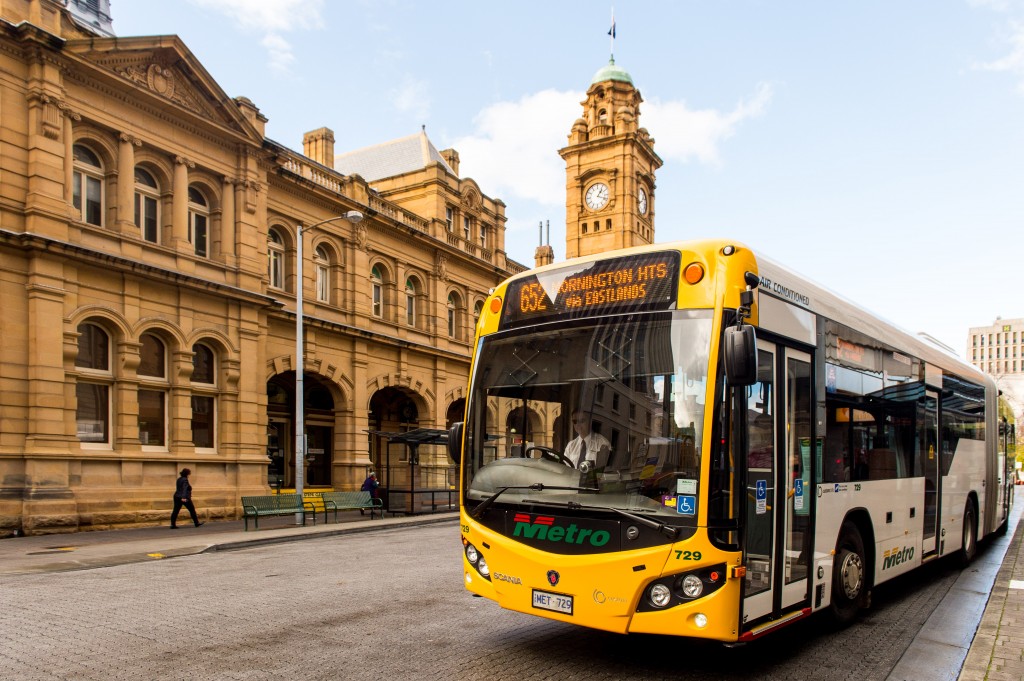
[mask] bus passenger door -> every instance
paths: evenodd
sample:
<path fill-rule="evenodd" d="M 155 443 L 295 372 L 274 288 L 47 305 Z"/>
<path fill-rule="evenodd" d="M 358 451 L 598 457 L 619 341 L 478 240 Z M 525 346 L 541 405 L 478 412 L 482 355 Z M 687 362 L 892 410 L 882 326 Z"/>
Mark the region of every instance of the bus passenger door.
<path fill-rule="evenodd" d="M 811 550 L 810 501 L 807 491 L 811 486 L 810 476 L 814 437 L 812 425 L 811 358 L 807 353 L 786 349 L 785 355 L 784 430 L 780 433 L 785 442 L 785 464 L 783 481 L 785 517 L 783 532 L 784 540 L 779 560 L 782 567 L 782 589 L 780 607 L 784 609 L 806 599 L 809 593 L 808 568 Z"/>
<path fill-rule="evenodd" d="M 775 453 L 776 435 L 775 375 L 776 349 L 774 345 L 758 339 L 758 382 L 746 389 L 747 420 L 748 428 L 746 523 L 744 530 L 744 564 L 747 570 L 744 586 L 743 621 L 751 621 L 771 613 L 773 608 L 774 550 L 776 496 Z"/>
<path fill-rule="evenodd" d="M 811 357 L 806 353 L 758 340 L 758 382 L 747 389 L 748 454 L 747 459 L 747 507 L 744 550 L 745 579 L 743 613 L 744 623 L 767 615 L 779 616 L 785 609 L 807 599 L 810 528 L 810 497 L 804 493 L 809 488 L 813 437 L 811 417 Z"/>
<path fill-rule="evenodd" d="M 918 422 L 920 426 L 917 451 L 918 471 L 924 478 L 924 500 L 922 557 L 926 557 L 936 552 L 938 548 L 939 499 L 941 476 L 938 443 L 938 417 L 937 413 L 938 395 L 936 391 L 929 389 L 918 404 Z"/>

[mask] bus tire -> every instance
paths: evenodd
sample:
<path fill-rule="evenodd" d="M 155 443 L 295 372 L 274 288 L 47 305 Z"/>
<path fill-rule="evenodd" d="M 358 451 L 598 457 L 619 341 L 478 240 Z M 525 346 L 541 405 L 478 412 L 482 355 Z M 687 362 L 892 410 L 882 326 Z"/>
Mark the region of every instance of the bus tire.
<path fill-rule="evenodd" d="M 975 512 L 973 503 L 968 499 L 965 508 L 963 522 L 962 543 L 962 547 L 959 553 L 959 562 L 961 567 L 964 568 L 970 565 L 977 553 L 977 516 Z"/>
<path fill-rule="evenodd" d="M 832 583 L 830 609 L 834 620 L 841 625 L 847 625 L 855 619 L 866 595 L 867 589 L 867 570 L 863 543 L 859 530 L 852 522 L 844 522 L 841 528 L 836 546 Z"/>

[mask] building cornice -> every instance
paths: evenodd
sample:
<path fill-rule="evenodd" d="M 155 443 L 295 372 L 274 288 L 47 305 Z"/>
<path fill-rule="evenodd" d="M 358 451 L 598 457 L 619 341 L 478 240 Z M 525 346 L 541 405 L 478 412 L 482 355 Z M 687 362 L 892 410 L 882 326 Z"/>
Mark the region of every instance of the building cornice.
<path fill-rule="evenodd" d="M 92 264 L 126 274 L 132 274 L 158 280 L 197 291 L 231 297 L 237 301 L 268 308 L 281 308 L 284 304 L 270 296 L 153 265 L 53 238 L 31 233 L 21 233 L 0 229 L 0 246 L 9 246 L 17 248 L 24 252 L 51 253 L 79 262 Z"/>

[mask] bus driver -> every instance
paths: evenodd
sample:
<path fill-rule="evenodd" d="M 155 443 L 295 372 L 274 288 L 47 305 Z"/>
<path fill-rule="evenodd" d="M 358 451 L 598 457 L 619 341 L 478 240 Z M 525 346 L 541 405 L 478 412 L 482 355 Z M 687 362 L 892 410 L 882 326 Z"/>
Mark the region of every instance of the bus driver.
<path fill-rule="evenodd" d="M 593 465 L 596 461 L 599 453 L 603 451 L 606 453 L 610 451 L 610 443 L 604 436 L 591 430 L 591 415 L 578 409 L 572 412 L 572 423 L 577 436 L 569 442 L 563 454 L 576 468 L 580 468 L 582 462 L 589 461 Z"/>

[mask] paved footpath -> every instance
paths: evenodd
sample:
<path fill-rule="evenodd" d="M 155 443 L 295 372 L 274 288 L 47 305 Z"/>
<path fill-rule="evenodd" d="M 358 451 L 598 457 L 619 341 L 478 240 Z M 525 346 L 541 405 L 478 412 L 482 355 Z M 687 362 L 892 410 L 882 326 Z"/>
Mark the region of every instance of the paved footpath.
<path fill-rule="evenodd" d="M 245 531 L 243 521 L 208 522 L 197 528 L 189 524 L 181 524 L 174 531 L 165 526 L 46 535 L 0 539 L 0 576 L 7 575 L 71 571 L 149 561 L 214 551 L 247 548 L 252 546 L 295 541 L 315 537 L 331 536 L 399 527 L 457 521 L 458 512 L 450 512 L 406 517 L 374 518 L 347 512 L 339 515 L 338 523 L 319 522 L 315 525 L 297 526 L 290 517 L 262 519 L 260 530 Z"/>
<path fill-rule="evenodd" d="M 1024 678 L 1024 527 L 1018 523 L 996 576 L 987 605 L 959 677 L 962 681 L 1018 681 Z M 1019 519 L 1024 500 L 1024 493 L 1016 498 L 1015 516 Z"/>
<path fill-rule="evenodd" d="M 1024 678 L 1024 528 L 1019 521 L 1024 510 L 1024 495 L 1020 496 L 1012 513 L 1009 536 L 986 540 L 976 563 L 963 572 L 936 608 L 888 677 L 888 681 L 934 681 L 938 679 L 973 681 L 1019 681 Z M 459 513 L 446 512 L 429 515 L 372 519 L 352 513 L 344 514 L 337 523 L 297 526 L 291 518 L 266 519 L 261 530 L 244 531 L 242 521 L 208 522 L 198 529 L 186 524 L 173 531 L 165 526 L 0 539 L 0 576 L 70 571 L 157 560 L 212 551 L 240 549 L 259 545 L 433 523 L 456 523 Z"/>

